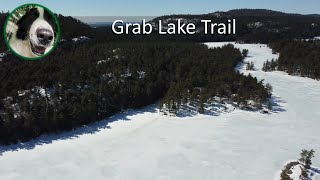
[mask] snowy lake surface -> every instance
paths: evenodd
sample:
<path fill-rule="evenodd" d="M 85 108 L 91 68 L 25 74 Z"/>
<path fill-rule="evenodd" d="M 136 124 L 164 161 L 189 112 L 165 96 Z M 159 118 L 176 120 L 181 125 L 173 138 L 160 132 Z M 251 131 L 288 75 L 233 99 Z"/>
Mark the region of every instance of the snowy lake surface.
<path fill-rule="evenodd" d="M 55 135 L 46 135 L 26 143 L 4 147 L 0 147 L 0 180 L 16 180 L 20 179 L 29 180 L 39 179 L 44 180 L 67 180 L 71 179 L 84 180 L 90 179 L 99 180 L 197 180 L 264 180 L 277 179 L 279 171 L 288 160 L 297 159 L 302 149 L 314 149 L 316 153 L 313 162 L 314 166 L 320 167 L 320 81 L 294 76 L 290 76 L 283 72 L 265 72 L 261 70 L 263 62 L 278 57 L 265 44 L 234 44 L 241 49 L 248 49 L 249 53 L 246 62 L 254 62 L 257 71 L 246 71 L 241 64 L 237 67 L 239 71 L 246 74 L 250 73 L 260 80 L 264 79 L 273 86 L 275 111 L 271 115 L 238 110 L 216 116 L 198 115 L 183 118 L 162 116 L 158 113 L 157 104 L 138 110 L 129 110 L 100 122 L 68 132 Z M 210 47 L 222 46 L 227 43 L 205 43 Z"/>

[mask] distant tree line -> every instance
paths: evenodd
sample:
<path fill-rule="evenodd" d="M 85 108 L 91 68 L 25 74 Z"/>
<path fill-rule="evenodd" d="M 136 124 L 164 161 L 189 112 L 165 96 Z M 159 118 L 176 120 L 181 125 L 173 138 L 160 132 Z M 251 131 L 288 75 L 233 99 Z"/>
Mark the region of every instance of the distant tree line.
<path fill-rule="evenodd" d="M 262 9 L 236 9 L 225 12 L 218 12 L 201 15 L 172 15 L 159 17 L 152 21 L 156 22 L 160 19 L 164 21 L 175 22 L 175 19 L 182 18 L 186 21 L 195 23 L 200 31 L 196 35 L 190 36 L 179 36 L 175 38 L 181 38 L 188 39 L 199 42 L 220 41 L 235 41 L 243 43 L 268 43 L 280 40 L 288 40 L 297 39 L 312 38 L 320 34 L 320 17 L 315 15 L 309 15 L 289 14 L 273 11 Z M 199 21 L 202 19 L 211 20 L 214 22 L 228 22 L 226 20 L 236 18 L 237 24 L 236 35 L 230 35 L 226 36 L 222 35 L 204 35 L 203 31 L 204 25 Z"/>
<path fill-rule="evenodd" d="M 278 70 L 287 72 L 290 74 L 298 75 L 308 77 L 315 79 L 320 79 L 320 41 L 306 41 L 296 40 L 294 41 L 285 41 L 270 43 L 270 47 L 276 51 L 280 53 L 279 58 L 274 66 L 270 67 L 272 70 L 275 65 Z"/>
<path fill-rule="evenodd" d="M 130 39 L 134 41 L 139 40 L 137 41 L 148 39 L 160 39 L 198 42 L 221 41 L 235 41 L 243 43 L 267 43 L 283 40 L 285 40 L 312 38 L 320 34 L 320 17 L 315 15 L 309 15 L 289 14 L 273 11 L 261 9 L 237 9 L 225 12 L 218 12 L 201 15 L 174 15 L 158 17 L 150 22 L 158 22 L 158 20 L 163 20 L 182 18 L 189 22 L 194 22 L 199 31 L 194 35 L 167 35 L 165 36 L 157 34 L 155 30 L 151 35 L 139 36 L 130 34 L 128 35 L 116 35 L 112 32 L 110 27 L 101 27 L 93 28 L 82 22 L 71 17 L 65 16 L 58 14 L 58 18 L 60 22 L 62 31 L 62 39 L 68 39 L 83 35 L 93 38 L 95 42 L 116 41 Z M 203 19 L 211 20 L 215 22 L 227 22 L 227 20 L 234 18 L 237 20 L 237 31 L 236 35 L 206 35 L 203 33 L 204 27 L 200 20 Z M 0 27 L 2 28 L 5 20 L 8 13 L 0 13 Z M 6 50 L 5 44 L 0 44 L 0 51 Z M 0 35 L 0 42 L 4 38 Z"/>

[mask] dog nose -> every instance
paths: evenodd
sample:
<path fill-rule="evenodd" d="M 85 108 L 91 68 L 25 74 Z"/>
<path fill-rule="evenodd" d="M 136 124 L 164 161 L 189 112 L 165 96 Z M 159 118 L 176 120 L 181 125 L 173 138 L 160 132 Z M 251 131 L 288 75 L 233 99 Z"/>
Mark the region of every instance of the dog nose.
<path fill-rule="evenodd" d="M 38 29 L 37 32 L 37 37 L 40 43 L 44 45 L 48 45 L 53 39 L 53 32 L 51 30 L 40 28 L 42 29 Z"/>

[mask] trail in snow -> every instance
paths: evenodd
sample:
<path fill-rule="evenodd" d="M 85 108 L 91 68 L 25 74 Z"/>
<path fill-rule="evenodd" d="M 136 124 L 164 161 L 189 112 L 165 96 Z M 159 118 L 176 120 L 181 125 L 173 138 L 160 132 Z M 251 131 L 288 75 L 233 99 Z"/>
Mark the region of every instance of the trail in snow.
<path fill-rule="evenodd" d="M 319 129 L 320 121 L 320 82 L 306 78 L 290 76 L 282 72 L 264 72 L 260 70 L 264 61 L 277 57 L 265 45 L 243 44 L 235 44 L 236 48 L 249 49 L 249 57 L 245 60 L 254 62 L 258 71 L 245 71 L 242 67 L 240 71 L 246 74 L 250 73 L 259 79 L 264 79 L 273 86 L 275 99 L 279 109 L 277 113 L 269 115 L 239 110 L 217 116 L 197 115 L 193 117 L 171 117 L 161 116 L 157 111 L 156 106 L 151 106 L 141 110 L 133 110 L 117 115 L 112 118 L 74 131 L 56 135 L 45 136 L 19 146 L 1 147 L 2 153 L 0 157 L 0 179 L 12 180 L 19 179 L 108 179 L 135 179 L 139 180 L 150 179 L 154 180 L 175 179 L 207 179 L 232 180 L 236 179 L 251 180 L 269 180 L 275 178 L 276 174 L 287 160 L 296 158 L 302 149 L 314 149 L 316 153 L 313 162 L 314 166 L 320 167 L 320 133 Z M 206 43 L 211 47 L 223 45 L 225 43 Z"/>

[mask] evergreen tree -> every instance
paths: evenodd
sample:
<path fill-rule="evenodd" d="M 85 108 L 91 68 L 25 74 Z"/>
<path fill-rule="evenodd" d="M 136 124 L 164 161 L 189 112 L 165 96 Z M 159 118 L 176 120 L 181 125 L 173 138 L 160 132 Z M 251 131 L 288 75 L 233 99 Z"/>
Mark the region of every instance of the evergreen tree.
<path fill-rule="evenodd" d="M 304 149 L 300 154 L 301 157 L 300 157 L 299 161 L 304 164 L 304 166 L 306 169 L 307 170 L 311 168 L 312 163 L 312 159 L 314 156 L 315 151 L 312 149 L 309 151 Z"/>
<path fill-rule="evenodd" d="M 270 96 L 272 95 L 273 87 L 272 88 L 271 84 L 267 83 L 266 85 L 266 89 L 269 97 Z"/>
<path fill-rule="evenodd" d="M 300 180 L 309 180 L 309 178 L 308 171 L 304 168 L 300 167 L 301 171 L 301 175 L 299 176 Z"/>
<path fill-rule="evenodd" d="M 242 57 L 247 57 L 248 55 L 248 51 L 249 53 L 248 49 L 243 49 L 242 53 Z"/>
<path fill-rule="evenodd" d="M 247 63 L 246 71 L 247 70 L 255 70 L 254 63 L 252 62 L 251 62 Z"/>
<path fill-rule="evenodd" d="M 270 43 L 270 47 L 280 53 L 279 59 L 272 62 L 271 60 L 271 68 L 274 69 L 284 71 L 291 75 L 298 75 L 308 77 L 315 79 L 320 79 L 319 67 L 320 67 L 320 41 L 278 41 L 280 42 Z"/>
<path fill-rule="evenodd" d="M 262 71 L 267 72 L 267 65 L 265 61 L 263 64 L 263 66 Z"/>
<path fill-rule="evenodd" d="M 205 113 L 204 104 L 204 98 L 202 93 L 199 99 L 199 102 L 198 111 L 200 114 L 204 114 Z"/>

